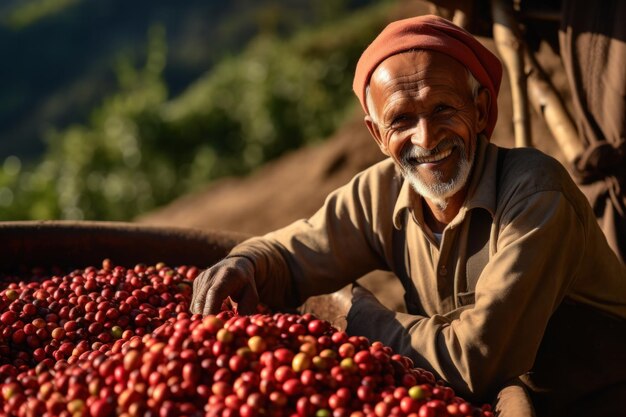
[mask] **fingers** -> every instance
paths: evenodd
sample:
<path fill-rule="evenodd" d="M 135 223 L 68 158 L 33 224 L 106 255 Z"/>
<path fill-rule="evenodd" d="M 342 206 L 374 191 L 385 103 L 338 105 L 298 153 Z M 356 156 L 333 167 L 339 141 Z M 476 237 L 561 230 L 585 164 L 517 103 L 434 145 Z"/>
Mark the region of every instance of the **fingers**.
<path fill-rule="evenodd" d="M 222 306 L 227 297 L 234 296 L 243 290 L 244 283 L 241 278 L 238 270 L 220 265 L 217 265 L 209 270 L 209 276 L 204 285 L 199 289 L 204 295 L 204 300 L 201 311 L 202 315 L 217 314 L 222 310 Z"/>
<path fill-rule="evenodd" d="M 223 271 L 219 264 L 201 273 L 193 282 L 193 292 L 191 304 L 191 313 L 206 315 L 219 313 L 223 302 L 230 294 L 234 290 L 227 288 L 234 283 L 233 280 L 229 280 L 227 276 L 228 274 Z"/>
<path fill-rule="evenodd" d="M 220 312 L 223 304 L 226 299 L 231 293 L 230 291 L 224 289 L 224 285 L 220 286 L 218 285 L 210 288 L 207 293 L 202 313 L 203 315 L 216 314 Z"/>
<path fill-rule="evenodd" d="M 259 300 L 258 294 L 255 286 L 251 285 L 244 288 L 240 299 L 238 305 L 238 309 L 239 313 L 247 315 L 256 313 Z"/>
<path fill-rule="evenodd" d="M 249 260 L 242 258 L 227 258 L 209 269 L 203 272 L 194 280 L 192 300 L 190 310 L 194 313 L 206 315 L 219 313 L 222 309 L 223 302 L 230 296 L 237 301 L 239 313 L 248 314 L 255 312 L 259 300 L 254 281 L 254 270 L 253 265 Z"/>
<path fill-rule="evenodd" d="M 193 314 L 202 314 L 203 311 L 207 293 L 207 291 L 202 288 L 203 286 L 209 278 L 209 270 L 205 270 L 193 280 L 193 290 L 191 302 L 190 309 Z"/>

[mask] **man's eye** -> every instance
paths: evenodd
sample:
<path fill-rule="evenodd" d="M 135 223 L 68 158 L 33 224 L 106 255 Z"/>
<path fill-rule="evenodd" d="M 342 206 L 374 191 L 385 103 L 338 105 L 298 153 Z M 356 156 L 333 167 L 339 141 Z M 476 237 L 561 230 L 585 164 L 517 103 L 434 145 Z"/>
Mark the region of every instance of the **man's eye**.
<path fill-rule="evenodd" d="M 390 125 L 394 127 L 402 126 L 406 124 L 410 121 L 410 118 L 406 115 L 400 115 L 393 118 Z"/>
<path fill-rule="evenodd" d="M 440 104 L 436 106 L 434 111 L 436 112 L 434 113 L 440 113 L 451 109 L 451 107 L 447 105 L 443 104 Z"/>

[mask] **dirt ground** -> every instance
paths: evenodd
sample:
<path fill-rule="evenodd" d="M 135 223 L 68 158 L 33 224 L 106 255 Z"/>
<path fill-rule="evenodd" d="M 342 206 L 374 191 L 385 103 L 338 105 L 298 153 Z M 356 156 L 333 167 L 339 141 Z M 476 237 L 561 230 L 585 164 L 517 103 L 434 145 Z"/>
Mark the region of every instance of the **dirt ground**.
<path fill-rule="evenodd" d="M 338 132 L 320 144 L 297 150 L 267 165 L 246 178 L 228 178 L 214 182 L 196 193 L 184 196 L 166 206 L 137 218 L 137 222 L 145 224 L 224 230 L 248 233 L 252 235 L 262 234 L 286 225 L 297 219 L 308 217 L 319 208 L 330 191 L 349 181 L 356 173 L 378 161 L 384 157 L 369 134 L 362 120 L 360 107 Z M 513 132 L 510 85 L 505 71 L 498 99 L 499 117 L 492 139 L 495 144 L 513 148 Z M 365 286 L 373 290 L 385 305 L 392 308 L 402 309 L 401 299 L 403 291 L 392 275 L 385 273 L 376 273 L 361 280 Z M 564 163 L 564 159 L 543 121 L 533 112 L 532 121 L 533 145 Z M 563 97 L 568 100 L 566 81 L 559 59 L 547 46 L 540 50 L 540 61 Z M 392 18 L 399 18 L 425 9 L 417 3 L 413 8 L 407 7 L 403 13 L 395 14 Z M 489 49 L 496 52 L 493 40 L 489 38 L 479 38 Z"/>

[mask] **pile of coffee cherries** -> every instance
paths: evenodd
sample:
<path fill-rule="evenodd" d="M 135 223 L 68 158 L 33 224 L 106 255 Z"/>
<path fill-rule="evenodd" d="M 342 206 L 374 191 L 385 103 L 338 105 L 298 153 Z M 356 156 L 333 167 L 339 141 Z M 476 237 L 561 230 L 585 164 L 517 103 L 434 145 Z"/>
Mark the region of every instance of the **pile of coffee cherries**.
<path fill-rule="evenodd" d="M 489 406 L 476 407 L 457 396 L 452 389 L 437 381 L 430 372 L 414 367 L 410 359 L 395 353 L 385 345 L 339 331 L 314 316 L 282 313 L 241 316 L 230 310 L 206 317 L 190 314 L 191 283 L 198 273 L 198 268 L 185 266 L 173 268 L 163 264 L 122 268 L 105 260 L 101 268 L 90 267 L 65 274 L 47 275 L 37 273 L 27 279 L 4 275 L 0 284 L 0 416 L 135 417 L 139 416 L 316 417 L 384 417 L 389 416 L 434 417 L 454 416 L 489 417 L 493 415 Z"/>

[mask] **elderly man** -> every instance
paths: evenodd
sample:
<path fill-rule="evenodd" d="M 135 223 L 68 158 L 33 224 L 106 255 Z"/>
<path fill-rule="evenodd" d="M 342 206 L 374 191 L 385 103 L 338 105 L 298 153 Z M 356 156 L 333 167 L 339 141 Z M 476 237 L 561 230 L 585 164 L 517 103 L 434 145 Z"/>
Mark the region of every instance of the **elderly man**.
<path fill-rule="evenodd" d="M 268 235 L 251 239 L 235 247 L 227 258 L 202 274 L 194 284 L 193 310 L 204 314 L 216 312 L 229 294 L 238 301 L 241 311 L 251 311 L 259 299 L 273 307 L 296 306 L 312 295 L 333 292 L 375 269 L 393 270 L 404 286 L 407 313 L 391 312 L 363 289 L 354 290 L 347 331 L 383 341 L 452 385 L 461 395 L 484 400 L 518 377 L 535 393 L 539 412 L 574 415 L 584 401 L 596 410 L 607 402 L 589 395 L 624 388 L 624 363 L 626 359 L 626 270 L 609 248 L 587 201 L 559 163 L 534 149 L 505 150 L 488 142 L 497 118 L 497 95 L 502 71 L 498 59 L 467 32 L 436 16 L 424 16 L 391 23 L 365 51 L 357 66 L 353 87 L 365 111 L 365 124 L 388 159 L 360 173 L 348 184 L 331 194 L 317 214 Z"/>

